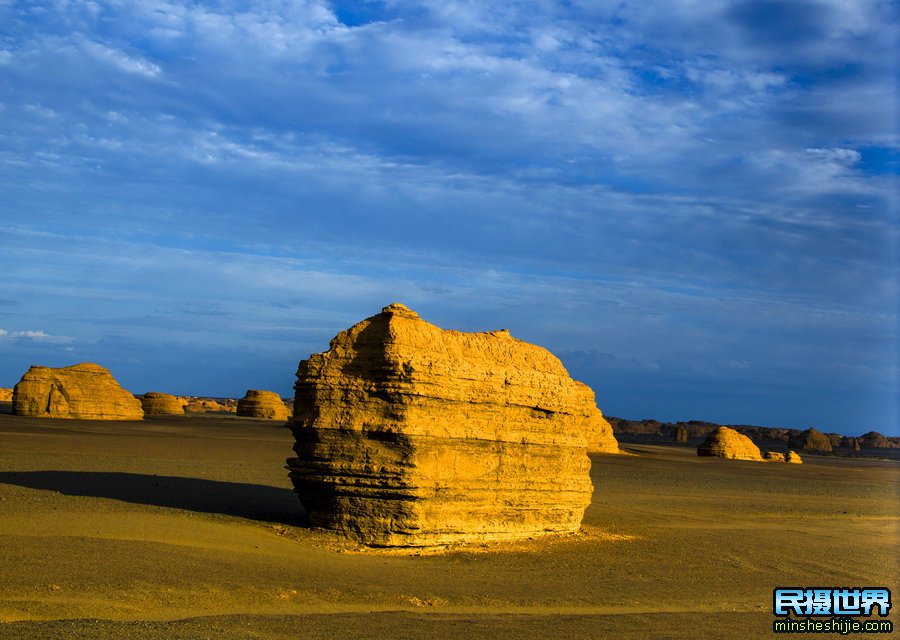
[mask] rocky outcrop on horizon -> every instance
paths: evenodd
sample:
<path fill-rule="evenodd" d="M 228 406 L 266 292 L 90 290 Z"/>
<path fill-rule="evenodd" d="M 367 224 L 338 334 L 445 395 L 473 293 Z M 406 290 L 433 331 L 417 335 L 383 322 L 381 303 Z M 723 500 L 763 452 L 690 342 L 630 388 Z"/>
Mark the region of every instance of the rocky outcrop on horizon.
<path fill-rule="evenodd" d="M 762 457 L 759 449 L 750 438 L 728 427 L 720 426 L 708 435 L 704 443 L 698 447 L 697 454 L 702 457 L 718 457 L 737 460 L 762 461 Z"/>
<path fill-rule="evenodd" d="M 140 400 L 120 386 L 108 369 L 93 363 L 82 363 L 62 368 L 54 368 L 39 366 L 31 366 L 15 387 L 12 400 L 14 414 L 22 416 L 95 420 L 141 420 L 144 415 Z"/>
<path fill-rule="evenodd" d="M 831 452 L 833 448 L 831 439 L 828 435 L 811 428 L 796 434 L 792 435 L 789 441 L 790 447 L 793 449 L 812 451 Z"/>
<path fill-rule="evenodd" d="M 184 409 L 185 413 L 236 413 L 237 403 L 237 399 L 225 399 L 219 398 L 186 396 L 181 398 L 185 399 L 186 404 Z"/>
<path fill-rule="evenodd" d="M 878 432 L 870 431 L 857 438 L 859 446 L 869 448 L 900 448 L 900 438 L 890 438 Z"/>
<path fill-rule="evenodd" d="M 139 396 L 145 415 L 183 415 L 185 412 L 186 400 L 175 395 L 152 391 Z"/>
<path fill-rule="evenodd" d="M 236 415 L 241 416 L 275 420 L 287 420 L 290 416 L 291 412 L 280 396 L 272 391 L 249 389 L 243 398 L 238 401 Z"/>
<path fill-rule="evenodd" d="M 599 435 L 598 448 L 617 451 L 611 429 L 607 435 L 591 389 L 572 380 L 558 359 L 543 348 L 513 338 L 507 331 L 468 333 L 439 329 L 402 305 L 396 303 L 335 336 L 327 352 L 315 354 L 298 365 L 294 413 L 289 425 L 294 435 L 296 457 L 287 461 L 290 479 L 313 524 L 331 529 L 371 546 L 424 546 L 508 539 L 577 531 L 593 490 L 585 440 Z"/>
<path fill-rule="evenodd" d="M 0 388 L 0 402 L 11 402 L 12 398 L 13 390 L 12 388 Z"/>
<path fill-rule="evenodd" d="M 700 442 L 721 425 L 714 423 L 696 420 L 671 423 L 648 419 L 637 421 L 611 416 L 606 416 L 617 438 L 623 441 L 671 443 L 678 442 L 679 434 L 687 434 L 688 442 Z M 750 425 L 725 425 L 751 438 L 757 445 L 787 448 L 790 444 L 791 438 L 795 438 L 801 434 L 801 430 L 773 427 L 765 427 Z M 884 448 L 900 448 L 900 437 L 888 437 L 876 432 L 871 432 L 865 436 L 854 438 L 831 433 L 826 436 L 832 443 L 837 442 L 832 448 L 841 448 L 851 451 L 860 451 L 860 444 L 863 449 Z"/>

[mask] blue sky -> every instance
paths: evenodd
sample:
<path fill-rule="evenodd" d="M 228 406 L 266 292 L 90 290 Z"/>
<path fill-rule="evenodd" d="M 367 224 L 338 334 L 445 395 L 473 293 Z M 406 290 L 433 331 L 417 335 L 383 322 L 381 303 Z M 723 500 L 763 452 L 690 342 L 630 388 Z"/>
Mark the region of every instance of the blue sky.
<path fill-rule="evenodd" d="M 325 349 L 332 335 L 396 300 L 441 327 L 472 331 L 504 328 L 559 355 L 573 375 L 594 387 L 603 412 L 631 418 L 685 419 L 898 434 L 898 217 L 897 4 L 871 1 L 463 2 L 348 2 L 0 1 L 0 375 L 0 386 L 12 386 L 30 364 L 61 366 L 85 360 L 105 364 L 129 390 L 234 396 L 256 387 L 290 395 L 298 360 Z"/>

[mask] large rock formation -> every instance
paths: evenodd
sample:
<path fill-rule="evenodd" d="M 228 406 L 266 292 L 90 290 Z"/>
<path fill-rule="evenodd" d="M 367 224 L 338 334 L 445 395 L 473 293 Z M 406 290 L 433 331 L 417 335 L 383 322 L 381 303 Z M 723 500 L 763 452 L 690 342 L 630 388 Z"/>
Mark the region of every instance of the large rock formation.
<path fill-rule="evenodd" d="M 174 395 L 158 392 L 147 392 L 140 398 L 143 410 L 146 415 L 183 415 L 185 412 L 185 405 L 188 403 L 183 399 Z"/>
<path fill-rule="evenodd" d="M 811 428 L 790 437 L 790 448 L 795 449 L 829 452 L 832 451 L 832 443 L 829 436 Z"/>
<path fill-rule="evenodd" d="M 558 359 L 545 349 L 515 339 L 506 331 L 475 333 L 448 332 L 426 322 L 403 305 L 395 304 L 334 337 L 328 350 L 299 363 L 292 428 L 297 457 L 287 460 L 290 478 L 313 524 L 337 530 L 366 544 L 376 546 L 421 546 L 517 538 L 551 533 L 577 531 L 592 493 L 585 439 L 602 434 L 595 447 L 615 451 L 611 431 L 606 433 L 591 389 L 572 380 Z"/>
<path fill-rule="evenodd" d="M 245 416 L 265 419 L 286 420 L 290 417 L 290 411 L 282 399 L 277 393 L 270 391 L 249 389 L 244 397 L 238 401 L 236 414 L 240 416 Z"/>
<path fill-rule="evenodd" d="M 731 459 L 761 461 L 762 459 L 759 449 L 750 438 L 728 427 L 721 426 L 708 435 L 704 443 L 699 446 L 697 452 L 699 456 L 710 456 Z"/>
<path fill-rule="evenodd" d="M 13 395 L 13 412 L 17 415 L 39 417 L 108 420 L 127 420 L 142 419 L 144 414 L 140 400 L 121 387 L 108 370 L 98 364 L 84 363 L 62 368 L 51 368 L 33 365 L 15 387 Z"/>

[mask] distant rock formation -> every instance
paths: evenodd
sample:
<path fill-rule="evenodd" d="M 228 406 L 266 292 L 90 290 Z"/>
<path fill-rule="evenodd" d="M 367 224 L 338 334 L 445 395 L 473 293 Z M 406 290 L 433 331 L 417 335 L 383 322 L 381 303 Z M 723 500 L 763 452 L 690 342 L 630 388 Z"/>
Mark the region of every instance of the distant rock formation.
<path fill-rule="evenodd" d="M 750 438 L 739 433 L 733 429 L 721 425 L 707 437 L 704 443 L 699 446 L 697 452 L 699 456 L 705 456 L 720 457 L 729 459 L 761 461 L 762 459 L 759 449 Z"/>
<path fill-rule="evenodd" d="M 11 402 L 12 399 L 13 389 L 9 388 L 0 388 L 0 402 Z"/>
<path fill-rule="evenodd" d="M 766 451 L 763 457 L 765 461 L 780 462 L 785 462 L 786 458 L 785 454 L 779 452 L 771 451 Z"/>
<path fill-rule="evenodd" d="M 221 403 L 218 399 L 203 397 L 183 397 L 186 403 L 184 410 L 187 413 L 235 413 L 237 406 L 237 400 L 231 399 L 224 399 Z"/>
<path fill-rule="evenodd" d="M 802 459 L 800 455 L 794 451 L 790 450 L 785 457 L 785 461 L 788 463 L 797 464 L 802 464 Z"/>
<path fill-rule="evenodd" d="M 859 446 L 867 448 L 896 448 L 900 447 L 900 443 L 897 442 L 898 438 L 890 438 L 878 432 L 871 431 L 857 438 Z"/>
<path fill-rule="evenodd" d="M 149 392 L 144 394 L 140 398 L 143 410 L 146 415 L 184 415 L 187 401 L 182 398 L 169 394 L 158 392 Z"/>
<path fill-rule="evenodd" d="M 121 387 L 106 368 L 92 363 L 82 363 L 64 368 L 53 368 L 33 366 L 24 374 L 20 382 L 15 386 L 13 396 L 13 413 L 22 416 L 95 420 L 141 420 L 144 414 L 140 400 Z"/>
<path fill-rule="evenodd" d="M 294 417 L 289 424 L 296 439 L 296 457 L 286 461 L 293 485 L 313 524 L 333 529 L 370 546 L 426 546 L 472 541 L 498 540 L 577 531 L 593 490 L 585 437 L 602 434 L 595 446 L 609 451 L 613 449 L 590 389 L 572 380 L 558 359 L 543 348 L 512 338 L 507 331 L 468 333 L 441 330 L 402 305 L 396 303 L 334 337 L 327 352 L 314 355 L 300 363 L 297 374 Z"/>
<path fill-rule="evenodd" d="M 829 440 L 832 448 L 846 447 L 858 452 L 861 448 L 900 448 L 900 437 L 889 437 L 873 431 L 856 438 L 844 436 L 835 433 L 823 434 L 813 429 L 805 431 L 775 427 L 767 427 L 748 425 L 726 425 L 740 433 L 749 437 L 761 446 L 771 446 L 782 448 L 789 446 L 800 448 L 807 433 L 813 431 L 814 447 L 822 447 L 817 450 L 828 450 L 824 440 Z M 687 431 L 689 441 L 696 438 L 705 438 L 717 428 L 718 424 L 696 420 L 671 423 L 648 419 L 637 421 L 611 416 L 606 416 L 613 429 L 616 438 L 622 442 L 639 442 L 649 444 L 668 444 L 673 441 L 679 442 L 678 438 L 683 430 Z"/>
<path fill-rule="evenodd" d="M 687 428 L 682 425 L 676 425 L 673 430 L 673 440 L 676 442 L 686 443 L 689 439 L 689 433 Z"/>
<path fill-rule="evenodd" d="M 810 428 L 792 436 L 789 443 L 791 448 L 810 451 L 817 451 L 828 452 L 832 451 L 832 443 L 829 436 L 814 429 Z"/>
<path fill-rule="evenodd" d="M 290 416 L 290 411 L 280 396 L 272 391 L 249 389 L 244 397 L 237 402 L 237 415 L 257 418 L 279 420 L 287 420 Z"/>

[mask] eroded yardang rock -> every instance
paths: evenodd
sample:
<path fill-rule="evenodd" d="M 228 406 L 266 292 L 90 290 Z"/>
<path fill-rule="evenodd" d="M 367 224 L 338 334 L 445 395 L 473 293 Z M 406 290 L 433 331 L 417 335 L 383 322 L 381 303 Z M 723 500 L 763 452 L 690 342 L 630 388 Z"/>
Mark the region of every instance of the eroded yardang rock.
<path fill-rule="evenodd" d="M 39 417 L 102 420 L 125 420 L 142 419 L 144 414 L 140 400 L 121 387 L 106 368 L 92 363 L 83 363 L 59 369 L 32 365 L 13 390 L 13 412 L 17 415 Z"/>
<path fill-rule="evenodd" d="M 720 457 L 729 459 L 761 461 L 762 459 L 759 449 L 750 438 L 728 427 L 720 426 L 708 435 L 704 443 L 699 446 L 697 452 L 699 456 L 709 456 Z"/>
<path fill-rule="evenodd" d="M 277 393 L 270 391 L 249 389 L 243 398 L 238 401 L 236 414 L 240 416 L 245 416 L 265 419 L 286 420 L 290 417 L 290 412 L 281 397 Z"/>
<path fill-rule="evenodd" d="M 829 436 L 814 429 L 810 428 L 791 437 L 790 442 L 791 448 L 812 451 L 819 451 L 828 452 L 832 451 L 832 443 Z"/>
<path fill-rule="evenodd" d="M 185 413 L 193 414 L 204 413 L 236 413 L 237 400 L 233 399 L 216 399 L 212 398 L 187 396 L 188 397 L 179 397 L 186 402 L 184 409 Z"/>
<path fill-rule="evenodd" d="M 184 409 L 187 403 L 184 399 L 174 395 L 158 392 L 149 392 L 140 397 L 141 403 L 145 414 L 150 415 L 181 415 L 185 413 Z"/>
<path fill-rule="evenodd" d="M 13 389 L 9 388 L 0 388 L 0 402 L 8 402 L 12 400 Z"/>
<path fill-rule="evenodd" d="M 785 462 L 786 460 L 785 454 L 779 452 L 771 451 L 766 451 L 763 456 L 765 461 L 778 462 Z"/>
<path fill-rule="evenodd" d="M 798 464 L 802 464 L 802 459 L 800 455 L 791 449 L 786 455 L 785 460 L 787 463 Z"/>
<path fill-rule="evenodd" d="M 467 333 L 441 330 L 402 305 L 395 304 L 334 337 L 328 350 L 299 363 L 292 422 L 297 457 L 287 460 L 291 480 L 314 525 L 330 528 L 372 546 L 422 546 L 519 538 L 544 534 L 577 531 L 592 493 L 585 436 L 604 431 L 591 389 L 572 380 L 558 359 L 545 349 L 516 339 L 507 332 Z"/>

